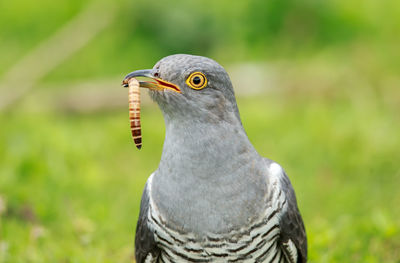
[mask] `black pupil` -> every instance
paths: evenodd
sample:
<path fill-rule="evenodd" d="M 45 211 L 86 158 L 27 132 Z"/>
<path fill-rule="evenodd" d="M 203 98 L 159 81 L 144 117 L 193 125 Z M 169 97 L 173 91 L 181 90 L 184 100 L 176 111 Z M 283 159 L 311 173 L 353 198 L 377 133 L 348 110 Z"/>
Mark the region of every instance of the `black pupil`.
<path fill-rule="evenodd" d="M 193 83 L 196 85 L 200 84 L 201 82 L 201 78 L 199 76 L 195 76 L 193 79 Z"/>

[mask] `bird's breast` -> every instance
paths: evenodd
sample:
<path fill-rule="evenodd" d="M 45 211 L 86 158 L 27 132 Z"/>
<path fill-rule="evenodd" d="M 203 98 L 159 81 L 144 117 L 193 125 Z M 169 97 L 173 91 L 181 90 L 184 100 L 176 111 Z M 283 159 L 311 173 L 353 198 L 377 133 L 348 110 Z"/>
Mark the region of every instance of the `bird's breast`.
<path fill-rule="evenodd" d="M 278 241 L 280 233 L 278 209 L 272 207 L 266 210 L 262 218 L 256 221 L 225 233 L 206 233 L 200 237 L 193 233 L 176 229 L 169 225 L 156 209 L 150 206 L 149 215 L 150 219 L 149 222 L 155 233 L 155 239 L 161 249 L 160 262 L 260 262 L 285 262 L 284 254 L 279 246 Z"/>
<path fill-rule="evenodd" d="M 179 229 L 185 231 L 196 233 L 201 235 L 206 232 L 219 233 L 224 233 L 248 224 L 258 219 L 266 208 L 268 193 L 267 183 L 264 176 L 253 174 L 247 174 L 243 171 L 237 170 L 235 174 L 216 174 L 211 177 L 191 176 L 185 175 L 171 176 L 164 174 L 156 174 L 152 184 L 153 190 L 151 195 L 154 205 L 165 220 Z M 247 164 L 242 167 L 246 166 L 251 166 L 251 164 Z"/>
<path fill-rule="evenodd" d="M 195 216 L 181 215 L 174 217 L 175 213 L 163 213 L 160 209 L 159 204 L 153 199 L 152 190 L 150 195 L 149 223 L 154 230 L 156 241 L 162 249 L 160 256 L 162 262 L 227 262 L 231 261 L 242 262 L 285 262 L 285 257 L 278 244 L 280 232 L 279 220 L 281 213 L 285 208 L 285 201 L 278 188 L 273 188 L 270 195 L 275 197 L 267 201 L 263 200 L 264 207 L 256 212 L 244 209 L 242 204 L 236 204 L 237 200 L 233 198 L 234 202 L 224 205 L 224 209 L 230 208 L 237 213 L 241 210 L 243 221 L 236 221 L 228 211 L 217 211 L 216 206 L 221 205 L 220 200 L 215 200 L 213 209 L 216 209 L 214 213 L 204 210 L 199 213 L 194 212 Z M 180 209 L 186 213 L 203 208 L 197 205 L 193 205 L 189 207 Z M 216 224 L 213 220 L 221 221 Z M 151 178 L 149 187 L 152 187 Z M 251 207 L 250 202 L 246 206 Z M 200 221 L 201 225 L 195 225 Z M 209 223 L 212 227 L 205 225 Z M 223 223 L 228 224 L 223 227 Z M 200 232 L 198 228 L 203 228 Z M 198 220 L 194 220 L 196 216 Z"/>

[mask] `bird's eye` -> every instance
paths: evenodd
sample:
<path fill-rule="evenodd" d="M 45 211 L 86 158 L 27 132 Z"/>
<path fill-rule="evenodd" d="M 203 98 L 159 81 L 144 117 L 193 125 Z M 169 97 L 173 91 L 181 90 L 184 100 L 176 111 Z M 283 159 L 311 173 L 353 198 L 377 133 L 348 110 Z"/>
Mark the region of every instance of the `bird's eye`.
<path fill-rule="evenodd" d="M 187 85 L 193 89 L 199 90 L 204 88 L 207 84 L 207 80 L 204 74 L 200 72 L 194 72 L 188 77 L 186 81 Z"/>

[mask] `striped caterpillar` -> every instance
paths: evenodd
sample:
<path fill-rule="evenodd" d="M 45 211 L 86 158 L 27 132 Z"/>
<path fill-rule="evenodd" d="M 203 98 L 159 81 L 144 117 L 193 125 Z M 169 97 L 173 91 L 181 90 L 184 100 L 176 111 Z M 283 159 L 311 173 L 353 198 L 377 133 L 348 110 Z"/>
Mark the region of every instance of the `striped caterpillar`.
<path fill-rule="evenodd" d="M 141 124 L 140 121 L 140 91 L 138 79 L 132 78 L 128 80 L 129 94 L 129 113 L 130 125 L 132 137 L 137 148 L 140 150 L 142 146 Z"/>

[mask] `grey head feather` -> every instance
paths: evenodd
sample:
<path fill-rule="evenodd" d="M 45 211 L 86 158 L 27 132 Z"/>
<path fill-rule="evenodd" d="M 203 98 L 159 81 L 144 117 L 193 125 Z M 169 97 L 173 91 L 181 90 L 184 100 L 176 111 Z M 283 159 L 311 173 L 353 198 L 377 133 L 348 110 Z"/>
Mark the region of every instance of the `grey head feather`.
<path fill-rule="evenodd" d="M 181 89 L 183 93 L 172 92 L 168 90 L 158 91 L 150 90 L 150 95 L 159 105 L 167 121 L 172 120 L 186 120 L 190 117 L 192 121 L 233 121 L 229 119 L 235 116 L 236 122 L 240 120 L 239 113 L 236 102 L 233 88 L 229 77 L 224 68 L 212 59 L 204 57 L 190 55 L 179 54 L 166 57 L 157 62 L 153 69 L 153 74 L 163 79 L 178 85 Z M 196 90 L 189 88 L 185 82 L 189 75 L 194 72 L 203 72 L 207 78 L 207 87 L 201 90 Z"/>

